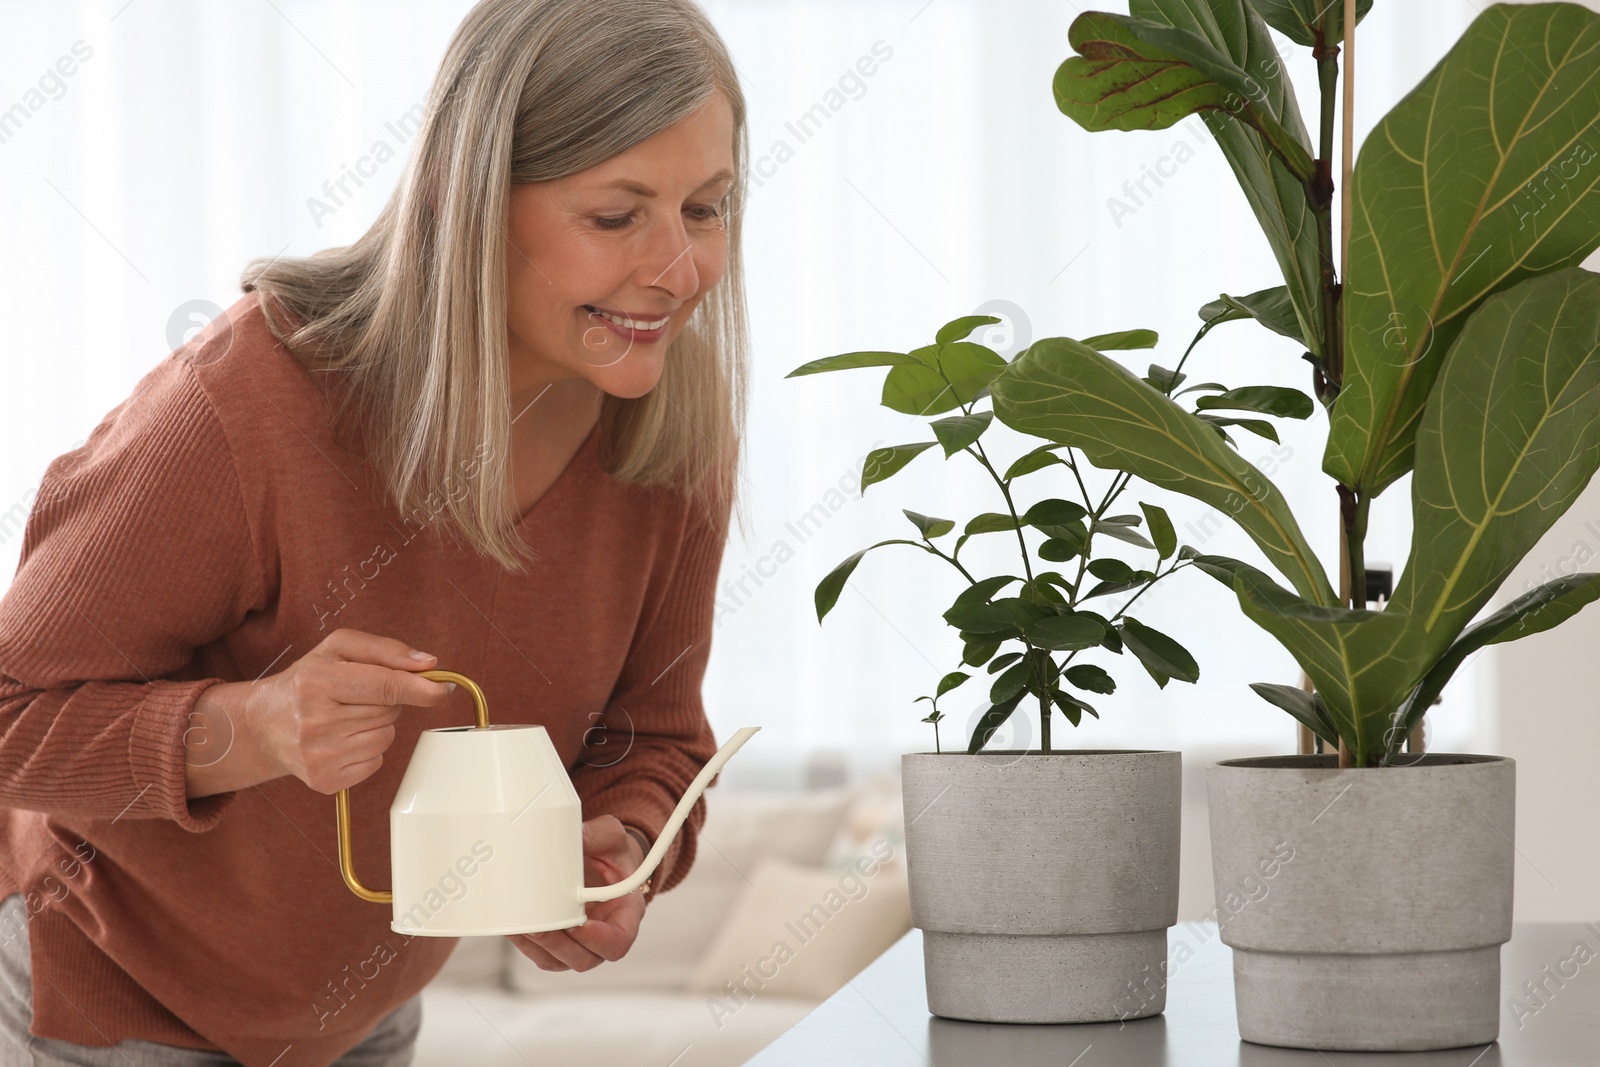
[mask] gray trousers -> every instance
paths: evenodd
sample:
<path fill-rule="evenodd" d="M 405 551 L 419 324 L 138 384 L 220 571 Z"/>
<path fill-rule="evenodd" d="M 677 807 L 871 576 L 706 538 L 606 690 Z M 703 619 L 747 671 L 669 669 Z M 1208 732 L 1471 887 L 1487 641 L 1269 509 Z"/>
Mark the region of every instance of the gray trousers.
<path fill-rule="evenodd" d="M 20 934 L 8 939 L 0 935 L 0 1067 L 239 1067 L 238 1061 L 223 1053 L 169 1045 L 138 1039 L 126 1039 L 111 1047 L 90 1046 L 31 1035 L 32 1007 L 32 982 L 25 902 L 21 894 L 11 894 L 0 901 L 0 931 L 16 929 Z M 334 1067 L 410 1067 L 421 1022 L 421 996 L 417 995 L 384 1018 L 365 1039 L 338 1059 Z"/>

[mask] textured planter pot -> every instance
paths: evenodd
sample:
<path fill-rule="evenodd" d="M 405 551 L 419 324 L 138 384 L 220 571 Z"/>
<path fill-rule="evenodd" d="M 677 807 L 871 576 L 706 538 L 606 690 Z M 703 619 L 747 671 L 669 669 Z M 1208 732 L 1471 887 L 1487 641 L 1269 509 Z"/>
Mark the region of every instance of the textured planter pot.
<path fill-rule="evenodd" d="M 901 757 L 912 921 L 923 933 L 929 1011 L 936 1016 L 987 1022 L 1048 1023 L 1096 1022 L 1156 1015 L 1165 1008 L 1166 931 L 1177 919 L 1182 759 L 1175 751 L 1076 751 L 1057 753 L 908 754 Z"/>
<path fill-rule="evenodd" d="M 1493 1042 L 1499 1034 L 1499 948 L 1511 935 L 1515 766 L 1507 757 L 1426 754 L 1413 766 L 1338 770 L 1335 756 L 1289 756 L 1225 761 L 1208 768 L 1207 784 L 1217 911 L 1222 940 L 1233 949 L 1239 1033 L 1247 1042 L 1318 1050 L 1405 1051 L 1449 1048 Z"/>

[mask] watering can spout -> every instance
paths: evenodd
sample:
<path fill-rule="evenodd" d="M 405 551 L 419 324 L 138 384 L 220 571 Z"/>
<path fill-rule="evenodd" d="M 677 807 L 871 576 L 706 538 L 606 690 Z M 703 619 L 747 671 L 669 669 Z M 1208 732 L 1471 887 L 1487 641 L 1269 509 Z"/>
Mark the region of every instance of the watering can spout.
<path fill-rule="evenodd" d="M 587 887 L 581 891 L 580 898 L 583 902 L 596 902 L 614 899 L 635 891 L 650 877 L 664 856 L 689 813 L 711 780 L 734 754 L 761 727 L 746 727 L 740 729 L 708 762 L 690 785 L 665 825 L 661 833 L 639 867 L 629 876 L 614 885 Z"/>

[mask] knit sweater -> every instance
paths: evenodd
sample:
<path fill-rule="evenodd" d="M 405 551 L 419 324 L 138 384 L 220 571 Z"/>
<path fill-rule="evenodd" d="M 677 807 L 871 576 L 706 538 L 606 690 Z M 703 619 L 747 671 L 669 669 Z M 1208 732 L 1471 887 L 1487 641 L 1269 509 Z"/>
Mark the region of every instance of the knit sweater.
<path fill-rule="evenodd" d="M 334 800 L 289 775 L 248 789 L 187 799 L 185 734 L 196 699 L 210 685 L 278 673 L 341 627 L 397 638 L 480 684 L 493 722 L 545 725 L 590 818 L 608 813 L 654 837 L 716 746 L 700 700 L 727 521 L 670 489 L 621 484 L 605 471 L 602 423 L 517 527 L 538 560 L 519 576 L 442 535 L 432 504 L 404 517 L 385 498 L 370 466 L 335 443 L 326 395 L 269 330 L 254 294 L 242 298 L 199 340 L 155 366 L 79 447 L 49 464 L 26 527 L 18 571 L 0 603 L 0 894 L 26 894 L 34 985 L 32 1034 L 102 1047 L 130 1037 L 228 1053 L 249 1066 L 328 1065 L 437 974 L 457 940 L 392 932 L 390 907 L 357 899 L 339 872 Z M 388 808 L 422 729 L 472 723 L 471 697 L 460 688 L 438 708 L 405 707 L 380 769 L 351 789 L 354 870 L 368 886 L 389 887 Z M 698 803 L 652 879 L 658 892 L 682 880 L 693 861 L 704 802 Z M 450 479 L 460 485 L 481 473 L 475 462 Z"/>

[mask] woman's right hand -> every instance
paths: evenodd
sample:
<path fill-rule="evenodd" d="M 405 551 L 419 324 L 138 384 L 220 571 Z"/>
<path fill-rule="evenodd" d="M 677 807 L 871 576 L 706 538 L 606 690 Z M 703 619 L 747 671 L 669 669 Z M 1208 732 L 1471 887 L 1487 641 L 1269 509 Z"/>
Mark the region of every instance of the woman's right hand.
<path fill-rule="evenodd" d="M 294 775 L 315 791 L 330 795 L 363 781 L 381 767 L 384 751 L 392 744 L 402 704 L 428 708 L 440 704 L 456 686 L 416 676 L 418 672 L 436 668 L 436 656 L 419 652 L 400 640 L 349 629 L 338 629 L 284 671 L 250 684 L 241 709 L 255 747 L 274 777 Z"/>

